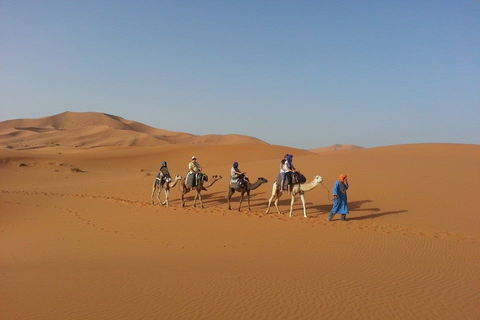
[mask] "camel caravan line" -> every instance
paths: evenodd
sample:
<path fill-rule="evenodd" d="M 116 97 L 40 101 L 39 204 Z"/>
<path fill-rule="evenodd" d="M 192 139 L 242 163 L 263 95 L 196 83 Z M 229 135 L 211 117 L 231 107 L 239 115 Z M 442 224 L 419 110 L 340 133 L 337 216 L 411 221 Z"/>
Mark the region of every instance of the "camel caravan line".
<path fill-rule="evenodd" d="M 174 179 L 162 179 L 156 178 L 153 184 L 151 196 L 152 205 L 156 205 L 154 199 L 157 198 L 159 204 L 169 206 L 170 190 L 178 184 L 181 192 L 181 204 L 184 208 L 186 203 L 185 195 L 191 191 L 195 191 L 193 203 L 193 207 L 196 207 L 197 197 L 200 202 L 200 207 L 204 208 L 201 193 L 221 179 L 221 175 L 213 175 L 211 181 L 207 184 L 208 176 L 203 173 L 188 174 L 184 179 L 181 175 L 176 175 Z M 307 218 L 305 197 L 305 193 L 313 189 L 323 182 L 323 178 L 318 175 L 314 176 L 312 181 L 306 182 L 305 177 L 298 172 L 296 172 L 291 182 L 284 185 L 280 175 L 273 184 L 272 189 L 272 194 L 268 202 L 266 213 L 269 213 L 272 201 L 273 201 L 279 215 L 281 213 L 278 207 L 278 202 L 283 193 L 288 189 L 291 196 L 289 217 L 293 217 L 293 206 L 298 195 L 301 200 L 303 209 L 304 217 Z M 262 185 L 268 183 L 267 179 L 260 177 L 252 184 L 246 176 L 240 181 L 243 183 L 238 183 L 232 180 L 229 184 L 227 192 L 227 197 L 228 209 L 231 210 L 231 197 L 236 192 L 240 193 L 239 205 L 237 210 L 240 211 L 246 193 L 247 199 L 248 210 L 251 210 L 250 205 L 250 192 L 256 189 Z M 162 201 L 160 195 L 163 189 L 165 196 L 165 201 Z"/>

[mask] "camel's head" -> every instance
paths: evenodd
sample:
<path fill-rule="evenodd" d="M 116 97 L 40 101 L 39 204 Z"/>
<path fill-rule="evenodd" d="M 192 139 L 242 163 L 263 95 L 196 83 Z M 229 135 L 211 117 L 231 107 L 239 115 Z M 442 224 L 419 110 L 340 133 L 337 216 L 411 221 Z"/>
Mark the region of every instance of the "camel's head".
<path fill-rule="evenodd" d="M 177 174 L 175 177 L 175 180 L 181 180 L 182 178 L 182 176 Z"/>
<path fill-rule="evenodd" d="M 262 183 L 268 183 L 268 180 L 265 178 L 261 177 L 257 179 Z"/>
<path fill-rule="evenodd" d="M 212 178 L 214 180 L 218 180 L 222 179 L 222 176 L 218 175 L 213 175 Z"/>
<path fill-rule="evenodd" d="M 317 175 L 314 177 L 314 180 L 317 185 L 318 184 L 322 183 L 323 182 L 323 178 L 321 176 Z"/>

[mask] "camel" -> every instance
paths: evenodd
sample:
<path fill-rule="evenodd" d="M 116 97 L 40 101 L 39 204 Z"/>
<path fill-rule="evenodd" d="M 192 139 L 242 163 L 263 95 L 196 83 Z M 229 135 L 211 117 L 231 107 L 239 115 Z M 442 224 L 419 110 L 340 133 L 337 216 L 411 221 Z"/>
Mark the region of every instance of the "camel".
<path fill-rule="evenodd" d="M 213 185 L 214 183 L 223 178 L 219 175 L 214 175 L 211 182 L 208 186 L 204 186 L 205 179 L 198 182 L 196 186 L 192 188 L 188 186 L 185 185 L 185 179 L 182 179 L 182 183 L 180 184 L 181 192 L 181 197 L 182 207 L 185 207 L 185 200 L 184 195 L 193 190 L 197 191 L 196 192 L 194 199 L 193 207 L 196 207 L 196 203 L 197 197 L 199 198 L 201 206 L 201 208 L 205 208 L 204 207 L 201 195 L 201 191 Z"/>
<path fill-rule="evenodd" d="M 162 205 L 166 204 L 167 208 L 169 205 L 169 200 L 170 190 L 176 185 L 178 181 L 182 179 L 182 175 L 176 175 L 173 181 L 168 182 L 168 183 L 164 181 L 162 184 L 157 183 L 158 180 L 156 178 L 153 185 L 151 197 L 152 205 L 154 205 L 154 197 L 155 193 L 159 203 Z M 164 191 L 166 200 L 162 202 L 160 198 L 160 193 L 163 188 Z"/>
<path fill-rule="evenodd" d="M 261 184 L 266 183 L 268 182 L 266 178 L 260 177 L 256 182 L 252 184 L 247 179 L 244 187 L 237 186 L 234 188 L 231 187 L 232 184 L 229 186 L 227 199 L 228 201 L 228 209 L 231 210 L 231 207 L 230 200 L 235 191 L 240 192 L 241 194 L 238 210 L 239 211 L 240 211 L 242 202 L 243 202 L 243 197 L 246 192 L 247 194 L 248 210 L 252 210 L 250 208 L 250 190 L 254 190 L 260 186 Z"/>
<path fill-rule="evenodd" d="M 306 210 L 305 205 L 305 198 L 304 193 L 313 189 L 321 183 L 323 182 L 323 178 L 317 174 L 311 182 L 302 184 L 297 184 L 293 185 L 291 193 L 291 199 L 290 212 L 289 216 L 292 217 L 293 205 L 297 194 L 300 194 L 301 199 L 303 207 L 304 217 L 307 218 Z M 279 215 L 280 213 L 278 206 L 278 201 L 284 191 L 279 189 L 281 188 L 277 188 L 277 183 L 275 182 L 272 189 L 272 195 L 269 200 L 268 207 L 266 211 L 267 215 L 269 212 L 271 203 L 274 199 L 275 201 L 274 203 Z"/>

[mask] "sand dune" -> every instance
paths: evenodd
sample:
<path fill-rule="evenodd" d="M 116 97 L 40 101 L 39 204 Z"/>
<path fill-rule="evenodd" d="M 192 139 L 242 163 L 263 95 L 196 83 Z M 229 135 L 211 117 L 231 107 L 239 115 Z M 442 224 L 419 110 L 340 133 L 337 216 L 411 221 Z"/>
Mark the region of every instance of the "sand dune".
<path fill-rule="evenodd" d="M 157 146 L 167 144 L 213 144 L 217 145 L 247 143 L 266 143 L 256 138 L 240 135 L 208 135 L 198 136 L 181 132 L 174 132 L 155 128 L 116 116 L 102 113 L 88 112 L 65 112 L 57 115 L 36 119 L 20 119 L 0 122 L 0 148 L 19 149 L 26 149 L 52 147 L 69 147 L 92 148 L 108 146 L 135 146 L 140 147 Z"/>
<path fill-rule="evenodd" d="M 311 149 L 308 151 L 315 153 L 321 153 L 329 151 L 341 151 L 346 150 L 363 149 L 363 147 L 355 145 L 349 144 L 337 144 L 330 146 Z"/>
<path fill-rule="evenodd" d="M 235 136 L 223 136 L 223 146 L 211 142 L 189 144 L 171 143 L 150 146 L 150 142 L 103 147 L 76 147 L 70 144 L 84 141 L 84 146 L 94 146 L 81 126 L 67 115 L 65 120 L 49 120 L 43 123 L 27 120 L 14 126 L 41 129 L 9 131 L 12 124 L 2 123 L 2 134 L 21 136 L 44 134 L 70 126 L 57 147 L 22 150 L 12 149 L 0 150 L 0 284 L 0 319 L 323 319 L 479 319 L 480 245 L 479 213 L 480 205 L 480 145 L 420 144 L 316 153 L 261 143 L 244 143 Z M 205 209 L 193 208 L 193 193 L 187 194 L 187 207 L 180 206 L 178 185 L 172 190 L 170 207 L 150 204 L 151 185 L 161 161 L 168 161 L 171 173 L 184 175 L 190 158 L 194 153 L 208 175 L 219 174 L 225 177 L 203 193 Z M 285 195 L 280 201 L 281 215 L 265 212 L 280 158 L 287 152 L 294 154 L 295 165 L 311 180 L 316 173 L 324 177 L 324 183 L 306 194 L 308 219 L 303 219 L 300 201 L 295 202 L 293 219 L 287 216 L 290 201 Z M 233 196 L 232 211 L 227 210 L 226 198 L 230 165 L 237 160 L 252 180 L 265 176 L 270 182 L 251 192 L 251 210 L 237 211 L 239 194 Z M 347 173 L 350 181 L 349 198 L 350 214 L 347 222 L 325 220 L 331 206 L 331 188 L 341 172 Z M 118 132 L 137 133 L 151 138 L 157 131 L 110 117 L 95 124 L 95 132 L 108 142 L 131 139 Z M 117 130 L 122 124 L 137 128 Z"/>

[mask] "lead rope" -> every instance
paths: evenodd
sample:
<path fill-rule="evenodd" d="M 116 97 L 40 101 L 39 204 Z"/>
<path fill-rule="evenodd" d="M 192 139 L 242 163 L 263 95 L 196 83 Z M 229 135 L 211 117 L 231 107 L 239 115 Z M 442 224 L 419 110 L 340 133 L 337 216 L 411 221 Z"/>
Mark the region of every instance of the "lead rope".
<path fill-rule="evenodd" d="M 327 190 L 327 197 L 329 201 L 333 201 L 334 200 L 330 199 L 329 194 L 329 189 L 323 185 L 323 183 L 320 184 Z"/>

